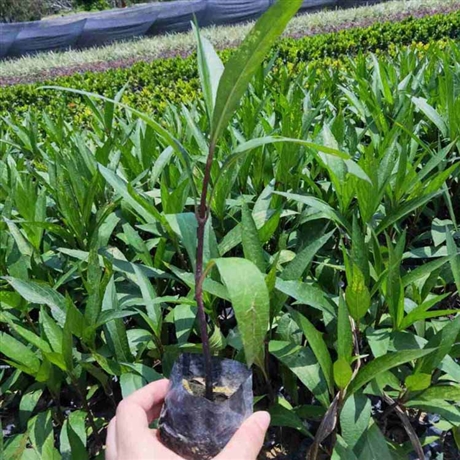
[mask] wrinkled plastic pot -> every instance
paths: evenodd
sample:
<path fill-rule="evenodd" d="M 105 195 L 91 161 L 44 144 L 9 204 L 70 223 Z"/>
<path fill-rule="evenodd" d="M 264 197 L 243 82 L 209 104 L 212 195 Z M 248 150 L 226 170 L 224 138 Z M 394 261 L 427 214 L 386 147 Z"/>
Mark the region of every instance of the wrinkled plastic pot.
<path fill-rule="evenodd" d="M 191 460 L 206 460 L 215 457 L 225 446 L 241 425 L 244 420 L 252 414 L 253 408 L 252 373 L 244 364 L 233 360 L 213 358 L 212 363 L 213 383 L 214 387 L 222 387 L 230 390 L 228 399 L 222 402 L 211 401 L 202 396 L 192 395 L 184 386 L 184 380 L 188 381 L 198 378 L 204 378 L 204 363 L 202 355 L 192 354 L 182 354 L 174 365 L 170 378 L 170 387 L 166 396 L 159 422 L 160 439 L 164 445 L 184 458 Z"/>

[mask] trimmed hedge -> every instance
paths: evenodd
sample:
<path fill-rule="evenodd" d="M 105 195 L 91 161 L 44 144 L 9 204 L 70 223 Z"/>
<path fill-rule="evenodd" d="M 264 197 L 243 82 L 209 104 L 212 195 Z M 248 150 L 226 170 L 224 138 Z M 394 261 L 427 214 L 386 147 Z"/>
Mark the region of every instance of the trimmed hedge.
<path fill-rule="evenodd" d="M 129 68 L 111 70 L 101 73 L 88 72 L 59 78 L 43 83 L 30 84 L 5 87 L 0 91 L 0 114 L 20 114 L 32 107 L 38 110 L 46 110 L 49 114 L 60 110 L 65 103 L 70 115 L 79 118 L 85 119 L 85 110 L 77 96 L 40 88 L 47 84 L 75 88 L 106 95 L 111 97 L 127 84 L 124 102 L 148 112 L 162 112 L 169 103 L 188 103 L 196 99 L 199 86 L 197 74 L 196 57 L 192 56 L 186 58 L 159 59 L 150 63 L 140 62 Z M 460 38 L 460 11 L 445 15 L 436 15 L 419 19 L 410 18 L 398 23 L 379 23 L 367 28 L 359 28 L 299 39 L 283 39 L 275 49 L 280 60 L 296 73 L 298 64 L 314 61 L 320 67 L 333 60 L 349 54 L 386 51 L 395 46 L 408 45 L 412 43 L 427 43 L 447 38 L 454 39 Z M 227 60 L 232 50 L 226 50 L 221 53 L 223 60 Z"/>

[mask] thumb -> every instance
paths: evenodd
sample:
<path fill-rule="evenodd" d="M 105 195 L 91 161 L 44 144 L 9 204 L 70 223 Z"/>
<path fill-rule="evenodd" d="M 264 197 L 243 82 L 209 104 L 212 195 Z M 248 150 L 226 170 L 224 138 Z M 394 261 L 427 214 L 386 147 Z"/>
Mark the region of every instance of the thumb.
<path fill-rule="evenodd" d="M 214 460 L 256 460 L 257 457 L 263 445 L 265 435 L 270 423 L 270 416 L 268 412 L 256 412 L 246 420 L 232 438 L 224 449 Z"/>

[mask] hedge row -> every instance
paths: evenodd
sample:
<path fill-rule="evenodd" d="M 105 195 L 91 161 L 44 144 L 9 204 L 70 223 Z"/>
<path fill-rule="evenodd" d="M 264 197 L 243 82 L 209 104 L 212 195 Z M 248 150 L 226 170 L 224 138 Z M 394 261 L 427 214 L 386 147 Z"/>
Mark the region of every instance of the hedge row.
<path fill-rule="evenodd" d="M 147 112 L 160 112 L 170 103 L 187 103 L 196 99 L 199 88 L 197 75 L 196 56 L 191 56 L 186 58 L 159 59 L 150 63 L 140 62 L 129 68 L 111 70 L 101 73 L 90 72 L 58 78 L 49 82 L 3 87 L 0 92 L 0 114 L 22 114 L 31 107 L 52 113 L 65 107 L 75 117 L 85 117 L 84 108 L 76 96 L 40 88 L 47 84 L 76 88 L 105 95 L 111 97 L 127 84 L 124 101 Z M 328 63 L 344 55 L 365 52 L 380 52 L 389 50 L 396 45 L 401 46 L 417 43 L 427 43 L 447 38 L 456 39 L 460 38 L 460 11 L 450 14 L 427 17 L 420 19 L 409 18 L 399 23 L 379 23 L 367 28 L 348 29 L 340 32 L 295 39 L 283 39 L 275 49 L 280 60 L 295 71 L 298 64 L 315 61 L 319 67 L 324 66 L 325 58 Z M 223 60 L 227 60 L 231 50 L 221 52 Z"/>

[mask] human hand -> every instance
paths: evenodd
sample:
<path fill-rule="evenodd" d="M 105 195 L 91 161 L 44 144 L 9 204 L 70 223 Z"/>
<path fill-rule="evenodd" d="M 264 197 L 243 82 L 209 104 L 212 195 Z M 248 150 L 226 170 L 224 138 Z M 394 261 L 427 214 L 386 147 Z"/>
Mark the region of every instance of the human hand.
<path fill-rule="evenodd" d="M 168 380 L 163 380 L 154 382 L 137 391 L 122 401 L 117 408 L 116 415 L 111 421 L 108 428 L 106 446 L 106 460 L 184 460 L 163 445 L 160 441 L 158 431 L 149 429 L 149 424 L 159 416 L 164 399 L 168 389 Z M 214 460 L 255 460 L 261 450 L 266 432 L 270 422 L 270 415 L 266 412 L 256 412 L 244 422 L 225 448 Z"/>

